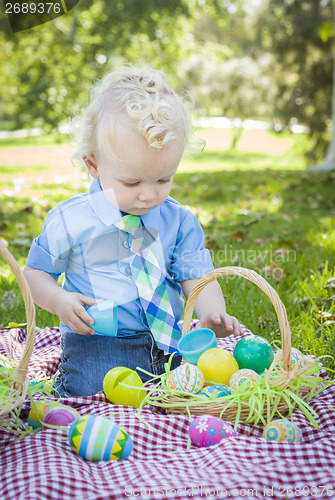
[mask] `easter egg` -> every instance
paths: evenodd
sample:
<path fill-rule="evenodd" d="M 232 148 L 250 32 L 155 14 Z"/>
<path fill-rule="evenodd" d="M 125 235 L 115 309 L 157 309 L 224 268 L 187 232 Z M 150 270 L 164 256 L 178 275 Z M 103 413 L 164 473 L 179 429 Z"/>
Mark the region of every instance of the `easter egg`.
<path fill-rule="evenodd" d="M 119 460 L 127 458 L 130 454 L 133 448 L 133 444 L 132 440 L 126 431 L 111 420 L 100 416 L 91 414 L 82 416 L 73 422 L 68 432 L 68 440 L 73 451 L 83 458 L 90 461 L 98 461 L 115 459 Z"/>
<path fill-rule="evenodd" d="M 34 403 L 29 413 L 28 418 L 29 425 L 33 426 L 33 429 L 42 428 L 45 415 L 51 410 L 57 407 L 64 406 L 57 402 L 51 401 L 39 401 Z"/>
<path fill-rule="evenodd" d="M 189 429 L 189 433 L 191 441 L 193 444 L 199 447 L 208 447 L 217 444 L 223 439 L 233 437 L 237 435 L 231 424 L 219 418 L 210 415 L 196 416 L 191 423 Z"/>
<path fill-rule="evenodd" d="M 302 435 L 301 431 L 297 425 L 293 422 L 287 419 L 277 419 L 269 423 L 264 429 L 262 437 L 270 441 L 283 442 L 288 442 L 292 443 L 294 442 L 298 443 L 302 441 Z"/>
<path fill-rule="evenodd" d="M 233 356 L 226 350 L 219 348 L 213 348 L 204 352 L 200 357 L 197 365 L 203 374 L 205 379 L 205 386 L 209 385 L 220 384 L 228 386 L 232 374 L 239 369 L 237 362 Z"/>
<path fill-rule="evenodd" d="M 172 371 L 171 371 L 166 380 L 167 387 L 174 391 L 182 393 L 197 393 L 203 388 L 204 384 L 204 377 L 202 373 L 197 366 L 189 363 L 186 363 L 181 365 Z"/>
<path fill-rule="evenodd" d="M 247 385 L 246 386 L 246 389 L 251 389 L 252 385 L 256 383 L 259 378 L 259 376 L 254 370 L 248 369 L 240 369 L 233 374 L 230 380 L 229 384 L 232 390 L 235 391 L 243 384 Z M 248 382 L 248 384 L 244 383 Z"/>
<path fill-rule="evenodd" d="M 316 384 L 315 388 L 313 392 L 313 393 L 322 392 L 323 389 L 325 388 L 326 384 L 321 382 L 322 381 L 318 381 Z"/>
<path fill-rule="evenodd" d="M 71 424 L 75 420 L 80 417 L 80 414 L 74 409 L 70 407 L 62 406 L 58 408 L 57 407 L 49 411 L 45 416 L 43 420 L 43 424 L 59 426 L 66 426 Z"/>
<path fill-rule="evenodd" d="M 231 390 L 227 386 L 221 385 L 210 385 L 205 387 L 197 394 L 202 395 L 203 395 L 211 399 L 227 396 L 231 394 Z"/>
<path fill-rule="evenodd" d="M 301 359 L 302 359 L 304 355 L 299 349 L 292 347 L 291 348 L 291 358 L 292 368 L 296 366 Z M 283 360 L 282 355 L 282 349 L 279 349 L 280 356 L 278 360 L 277 367 L 281 365 L 282 365 Z"/>
<path fill-rule="evenodd" d="M 115 367 L 106 374 L 103 381 L 103 389 L 107 399 L 113 404 L 136 407 L 139 407 L 146 395 L 146 391 L 142 389 L 143 383 L 137 372 L 125 367 Z"/>
<path fill-rule="evenodd" d="M 262 373 L 266 369 L 270 367 L 274 357 L 274 351 L 271 345 L 267 340 L 260 336 L 254 335 L 249 335 L 242 338 L 236 345 L 234 351 L 234 356 L 240 368 L 252 369 L 258 373 Z"/>

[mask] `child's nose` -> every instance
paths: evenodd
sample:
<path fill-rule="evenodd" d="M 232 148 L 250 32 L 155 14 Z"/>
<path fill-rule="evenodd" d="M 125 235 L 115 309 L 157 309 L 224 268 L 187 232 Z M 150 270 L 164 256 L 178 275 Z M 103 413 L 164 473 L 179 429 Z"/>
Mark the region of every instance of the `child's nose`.
<path fill-rule="evenodd" d="M 139 200 L 142 202 L 150 202 L 154 200 L 155 200 L 156 196 L 155 190 L 151 188 L 148 188 L 142 191 L 141 192 L 139 196 Z"/>

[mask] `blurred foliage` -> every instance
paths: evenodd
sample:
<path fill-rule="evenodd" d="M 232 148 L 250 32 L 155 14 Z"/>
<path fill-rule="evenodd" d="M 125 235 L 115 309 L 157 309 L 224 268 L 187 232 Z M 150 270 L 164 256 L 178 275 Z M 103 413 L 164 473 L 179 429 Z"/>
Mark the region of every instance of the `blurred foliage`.
<path fill-rule="evenodd" d="M 331 132 L 331 108 L 333 53 L 333 45 L 332 0 L 285 0 L 278 2 L 263 0 L 258 10 L 247 8 L 249 2 L 245 2 L 245 9 L 240 9 L 224 20 L 220 20 L 210 15 L 198 17 L 194 31 L 199 47 L 183 65 L 185 86 L 193 93 L 202 114 L 221 115 L 232 118 L 259 118 L 268 120 L 276 131 L 283 131 L 289 129 L 298 124 L 305 125 L 309 134 L 309 140 L 300 143 L 301 148 L 306 154 L 308 163 L 320 161 L 324 157 Z"/>
<path fill-rule="evenodd" d="M 204 2 L 181 0 L 127 0 L 111 2 L 107 0 L 81 0 L 77 7 L 67 14 L 43 25 L 24 31 L 12 34 L 9 23 L 3 14 L 0 20 L 0 86 L 3 90 L 0 95 L 0 101 L 3 112 L 2 121 L 10 124 L 12 129 L 27 127 L 42 127 L 46 130 L 54 128 L 65 122 L 71 113 L 77 101 L 84 103 L 87 96 L 87 90 L 94 80 L 125 62 L 138 62 L 150 64 L 169 73 L 172 78 L 176 76 L 175 67 L 176 61 L 187 58 L 191 48 L 188 42 L 194 12 L 213 11 L 218 17 L 226 14 L 225 6 L 215 0 Z"/>
<path fill-rule="evenodd" d="M 276 103 L 275 114 L 286 126 L 300 123 L 308 126 L 310 139 L 308 146 L 308 160 L 315 162 L 322 160 L 325 154 L 330 137 L 331 116 L 332 70 L 334 61 L 333 46 L 333 14 L 334 2 L 330 0 L 286 0 L 279 2 L 273 2 L 266 0 L 257 20 L 258 34 L 263 47 L 273 54 L 276 62 L 274 72 L 276 79 Z"/>
<path fill-rule="evenodd" d="M 120 2 L 109 2 L 105 0 L 81 0 L 78 6 L 69 13 L 48 23 L 27 31 L 11 34 L 8 21 L 3 17 L 1 21 L 0 42 L 2 49 L 0 53 L 0 86 L 4 89 L 1 98 L 4 113 L 3 120 L 12 120 L 12 128 L 39 126 L 54 128 L 70 115 L 77 99 L 84 101 L 87 91 L 93 80 L 100 77 L 110 69 L 110 60 L 112 56 L 131 61 L 142 53 L 146 54 L 147 61 L 153 61 L 160 53 L 161 65 L 172 65 L 172 58 L 169 52 L 177 48 L 187 26 L 190 15 L 191 3 L 174 0 L 147 1 L 135 0 L 124 0 Z M 182 50 L 176 51 L 176 55 L 184 56 Z M 175 30 L 167 29 L 173 23 Z"/>
<path fill-rule="evenodd" d="M 189 89 L 194 96 L 199 114 L 243 119 L 248 118 L 267 119 L 278 132 L 300 123 L 309 129 L 309 139 L 305 147 L 309 163 L 319 161 L 324 155 L 331 132 L 331 101 L 333 54 L 333 30 L 332 12 L 333 0 L 283 0 L 279 2 L 264 0 L 256 4 L 250 0 L 120 0 L 110 2 L 106 0 L 80 0 L 79 4 L 67 14 L 41 26 L 13 34 L 4 14 L 0 19 L 0 104 L 2 111 L 0 129 L 41 127 L 48 131 L 68 122 L 68 117 L 85 104 L 88 89 L 94 80 L 125 63 L 149 64 L 167 73 L 173 87 Z"/>

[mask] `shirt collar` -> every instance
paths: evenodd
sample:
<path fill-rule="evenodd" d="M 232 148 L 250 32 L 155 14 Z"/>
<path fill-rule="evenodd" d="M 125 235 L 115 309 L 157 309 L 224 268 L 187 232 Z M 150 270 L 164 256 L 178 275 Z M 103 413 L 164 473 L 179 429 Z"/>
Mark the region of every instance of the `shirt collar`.
<path fill-rule="evenodd" d="M 88 199 L 93 209 L 97 216 L 105 225 L 109 226 L 115 223 L 116 221 L 121 219 L 122 215 L 119 209 L 115 207 L 109 202 L 104 193 L 100 185 L 100 180 L 97 178 L 92 181 L 88 194 Z"/>
<path fill-rule="evenodd" d="M 122 215 L 119 209 L 113 206 L 106 197 L 100 185 L 99 179 L 93 179 L 88 194 L 88 199 L 94 211 L 98 217 L 105 225 L 110 226 L 122 218 Z M 147 213 L 141 216 L 142 223 L 151 234 L 156 234 L 155 238 L 159 232 L 160 220 L 160 207 L 155 207 Z"/>

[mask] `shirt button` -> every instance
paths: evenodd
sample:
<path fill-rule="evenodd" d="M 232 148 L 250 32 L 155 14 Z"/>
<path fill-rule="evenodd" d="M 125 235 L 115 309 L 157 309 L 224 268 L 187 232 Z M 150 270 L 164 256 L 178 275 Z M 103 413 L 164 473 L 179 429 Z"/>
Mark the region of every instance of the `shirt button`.
<path fill-rule="evenodd" d="M 123 242 L 123 246 L 126 248 L 130 248 L 131 244 L 127 241 L 126 240 Z"/>
<path fill-rule="evenodd" d="M 126 270 L 125 271 L 125 272 L 127 276 L 131 276 L 132 272 L 131 274 L 131 270 L 130 266 L 127 266 Z"/>

